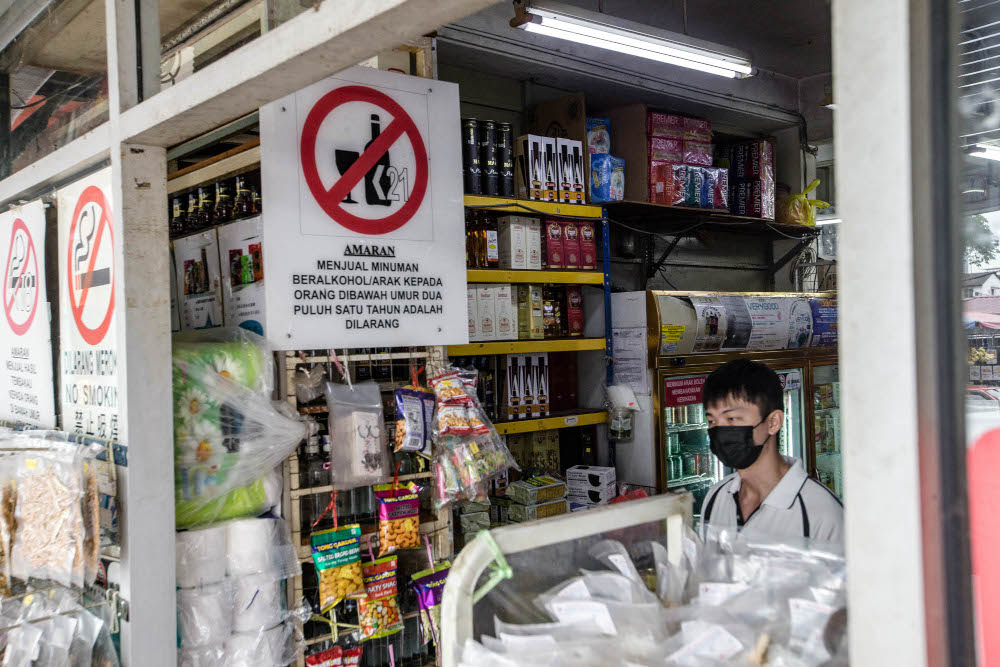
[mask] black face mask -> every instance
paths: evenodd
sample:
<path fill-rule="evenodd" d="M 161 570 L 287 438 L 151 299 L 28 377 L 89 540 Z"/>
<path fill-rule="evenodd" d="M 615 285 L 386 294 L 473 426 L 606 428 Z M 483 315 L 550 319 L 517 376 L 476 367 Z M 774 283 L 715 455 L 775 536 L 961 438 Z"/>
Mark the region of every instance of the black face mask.
<path fill-rule="evenodd" d="M 725 466 L 735 469 L 744 469 L 749 467 L 758 459 L 764 447 L 754 442 L 753 433 L 754 429 L 766 420 L 763 420 L 755 426 L 715 426 L 708 429 L 711 451 Z"/>

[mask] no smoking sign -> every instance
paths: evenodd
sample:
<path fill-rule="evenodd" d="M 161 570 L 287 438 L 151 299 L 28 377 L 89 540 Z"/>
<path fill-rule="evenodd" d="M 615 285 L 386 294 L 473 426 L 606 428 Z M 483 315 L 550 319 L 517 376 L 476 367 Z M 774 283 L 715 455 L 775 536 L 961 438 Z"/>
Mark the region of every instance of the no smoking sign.
<path fill-rule="evenodd" d="M 16 218 L 13 224 L 6 265 L 3 275 L 2 303 L 6 319 L 14 334 L 21 337 L 29 331 L 38 307 L 39 277 L 39 269 L 38 252 L 29 229 L 22 219 Z"/>
<path fill-rule="evenodd" d="M 67 264 L 68 292 L 72 317 L 79 333 L 86 343 L 93 346 L 102 343 L 109 329 L 114 311 L 115 287 L 113 237 L 110 208 L 102 190 L 95 186 L 89 186 L 83 192 L 76 203 L 69 231 L 65 260 Z"/>
<path fill-rule="evenodd" d="M 426 125 L 426 108 L 416 104 L 409 111 L 398 101 L 384 92 L 365 86 L 356 85 L 337 88 L 323 95 L 308 111 L 302 125 L 300 140 L 300 157 L 303 177 L 309 193 L 328 218 L 338 225 L 358 234 L 378 236 L 399 230 L 413 219 L 424 202 L 428 187 L 429 164 L 422 126 Z"/>

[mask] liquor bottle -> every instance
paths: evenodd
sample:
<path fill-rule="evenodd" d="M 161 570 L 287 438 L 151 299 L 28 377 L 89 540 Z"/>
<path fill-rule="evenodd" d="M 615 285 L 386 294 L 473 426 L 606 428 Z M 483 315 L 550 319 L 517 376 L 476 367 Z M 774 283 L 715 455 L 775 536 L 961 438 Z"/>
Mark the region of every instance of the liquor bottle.
<path fill-rule="evenodd" d="M 186 218 L 186 231 L 195 231 L 200 227 L 198 201 L 197 193 L 193 191 L 188 194 L 188 204 Z"/>
<path fill-rule="evenodd" d="M 246 217 L 253 214 L 253 201 L 248 181 L 248 175 L 243 174 L 236 177 L 235 184 L 235 191 L 234 218 Z"/>
<path fill-rule="evenodd" d="M 258 175 L 257 178 L 253 178 L 249 179 L 250 187 L 250 192 L 252 204 L 251 214 L 258 214 L 262 212 L 262 198 L 259 185 L 257 181 Z"/>
<path fill-rule="evenodd" d="M 198 188 L 199 226 L 206 227 L 213 224 L 213 213 L 214 203 L 212 199 L 212 194 L 209 186 L 203 186 Z"/>
<path fill-rule="evenodd" d="M 388 173 L 390 166 L 389 154 L 386 149 L 364 177 L 366 204 L 374 205 L 390 206 L 392 202 L 389 198 L 389 190 L 393 181 Z M 371 139 L 365 146 L 366 151 L 376 140 L 380 134 L 380 120 L 378 114 L 371 114 Z"/>
<path fill-rule="evenodd" d="M 213 213 L 213 217 L 216 223 L 221 223 L 230 221 L 233 217 L 233 206 L 232 195 L 228 181 L 218 181 L 215 185 L 215 203 Z"/>
<path fill-rule="evenodd" d="M 170 223 L 169 232 L 170 236 L 174 236 L 182 234 L 185 230 L 186 218 L 186 213 L 184 210 L 181 197 L 178 195 L 173 198 L 172 203 L 172 215 Z"/>
<path fill-rule="evenodd" d="M 498 224 L 495 216 L 490 216 L 484 215 L 485 221 L 484 225 L 485 257 L 485 267 L 491 269 L 495 269 L 499 268 Z"/>

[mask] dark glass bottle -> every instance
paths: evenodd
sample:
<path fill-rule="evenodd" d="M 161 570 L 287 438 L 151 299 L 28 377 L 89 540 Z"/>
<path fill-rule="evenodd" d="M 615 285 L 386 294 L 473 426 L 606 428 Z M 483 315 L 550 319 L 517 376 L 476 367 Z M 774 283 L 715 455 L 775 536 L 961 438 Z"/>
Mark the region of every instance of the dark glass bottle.
<path fill-rule="evenodd" d="M 496 216 L 488 215 L 484 215 L 484 240 L 485 244 L 484 253 L 485 267 L 491 269 L 495 269 L 499 268 L 499 254 L 498 231 L 498 225 Z"/>
<path fill-rule="evenodd" d="M 231 189 L 228 181 L 216 181 L 215 188 L 215 201 L 213 213 L 213 218 L 216 223 L 220 223 L 227 222 L 233 219 L 233 202 Z"/>
<path fill-rule="evenodd" d="M 213 213 L 214 204 L 211 190 L 209 186 L 202 186 L 198 188 L 198 207 L 199 211 L 198 215 L 199 227 L 206 227 L 212 225 L 214 220 Z"/>
<path fill-rule="evenodd" d="M 172 214 L 168 233 L 172 236 L 180 235 L 185 231 L 186 217 L 186 212 L 184 209 L 181 196 L 177 194 L 172 201 Z"/>
<path fill-rule="evenodd" d="M 236 191 L 235 196 L 234 217 L 239 218 L 248 216 L 254 214 L 253 201 L 248 180 L 248 175 L 244 174 L 236 177 L 235 182 L 235 187 Z"/>
<path fill-rule="evenodd" d="M 258 180 L 259 178 L 259 171 L 256 177 L 249 180 L 252 206 L 252 214 L 258 214 L 262 212 L 262 200 L 261 191 Z"/>
<path fill-rule="evenodd" d="M 369 205 L 377 205 L 390 206 L 393 201 L 389 198 L 392 179 L 388 173 L 390 166 L 389 151 L 384 151 L 376 162 L 364 177 L 366 202 Z M 365 146 L 366 150 L 380 136 L 380 117 L 376 114 L 371 114 L 370 118 L 371 124 L 371 139 Z"/>
<path fill-rule="evenodd" d="M 199 216 L 199 200 L 196 192 L 193 191 L 188 194 L 188 204 L 186 218 L 186 231 L 194 231 L 200 227 Z"/>

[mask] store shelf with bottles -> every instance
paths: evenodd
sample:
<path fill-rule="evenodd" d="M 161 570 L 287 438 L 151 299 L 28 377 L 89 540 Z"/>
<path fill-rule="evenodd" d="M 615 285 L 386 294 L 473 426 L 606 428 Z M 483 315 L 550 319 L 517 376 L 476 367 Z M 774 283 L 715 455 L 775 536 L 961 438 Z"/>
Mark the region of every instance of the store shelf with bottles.
<path fill-rule="evenodd" d="M 474 195 L 466 194 L 464 200 L 466 207 L 508 213 L 554 217 L 599 220 L 603 217 L 603 208 L 599 205 L 575 204 L 549 201 L 527 200 L 505 197 Z"/>
<path fill-rule="evenodd" d="M 518 283 L 604 285 L 604 272 L 593 270 L 580 271 L 570 270 L 516 270 L 494 269 L 468 269 L 467 278 L 469 283 Z"/>
<path fill-rule="evenodd" d="M 668 481 L 667 488 L 672 489 L 685 488 L 694 485 L 714 482 L 713 478 L 709 475 L 694 475 L 690 476 L 679 478 Z"/>
<path fill-rule="evenodd" d="M 677 433 L 702 430 L 706 430 L 708 428 L 708 424 L 704 423 L 698 423 L 696 424 L 675 424 L 666 426 L 665 429 L 666 433 Z"/>
<path fill-rule="evenodd" d="M 606 345 L 606 338 L 572 338 L 568 339 L 543 339 L 477 342 L 461 345 L 447 346 L 449 356 L 469 356 L 503 354 L 516 354 L 550 352 L 604 350 Z"/>

